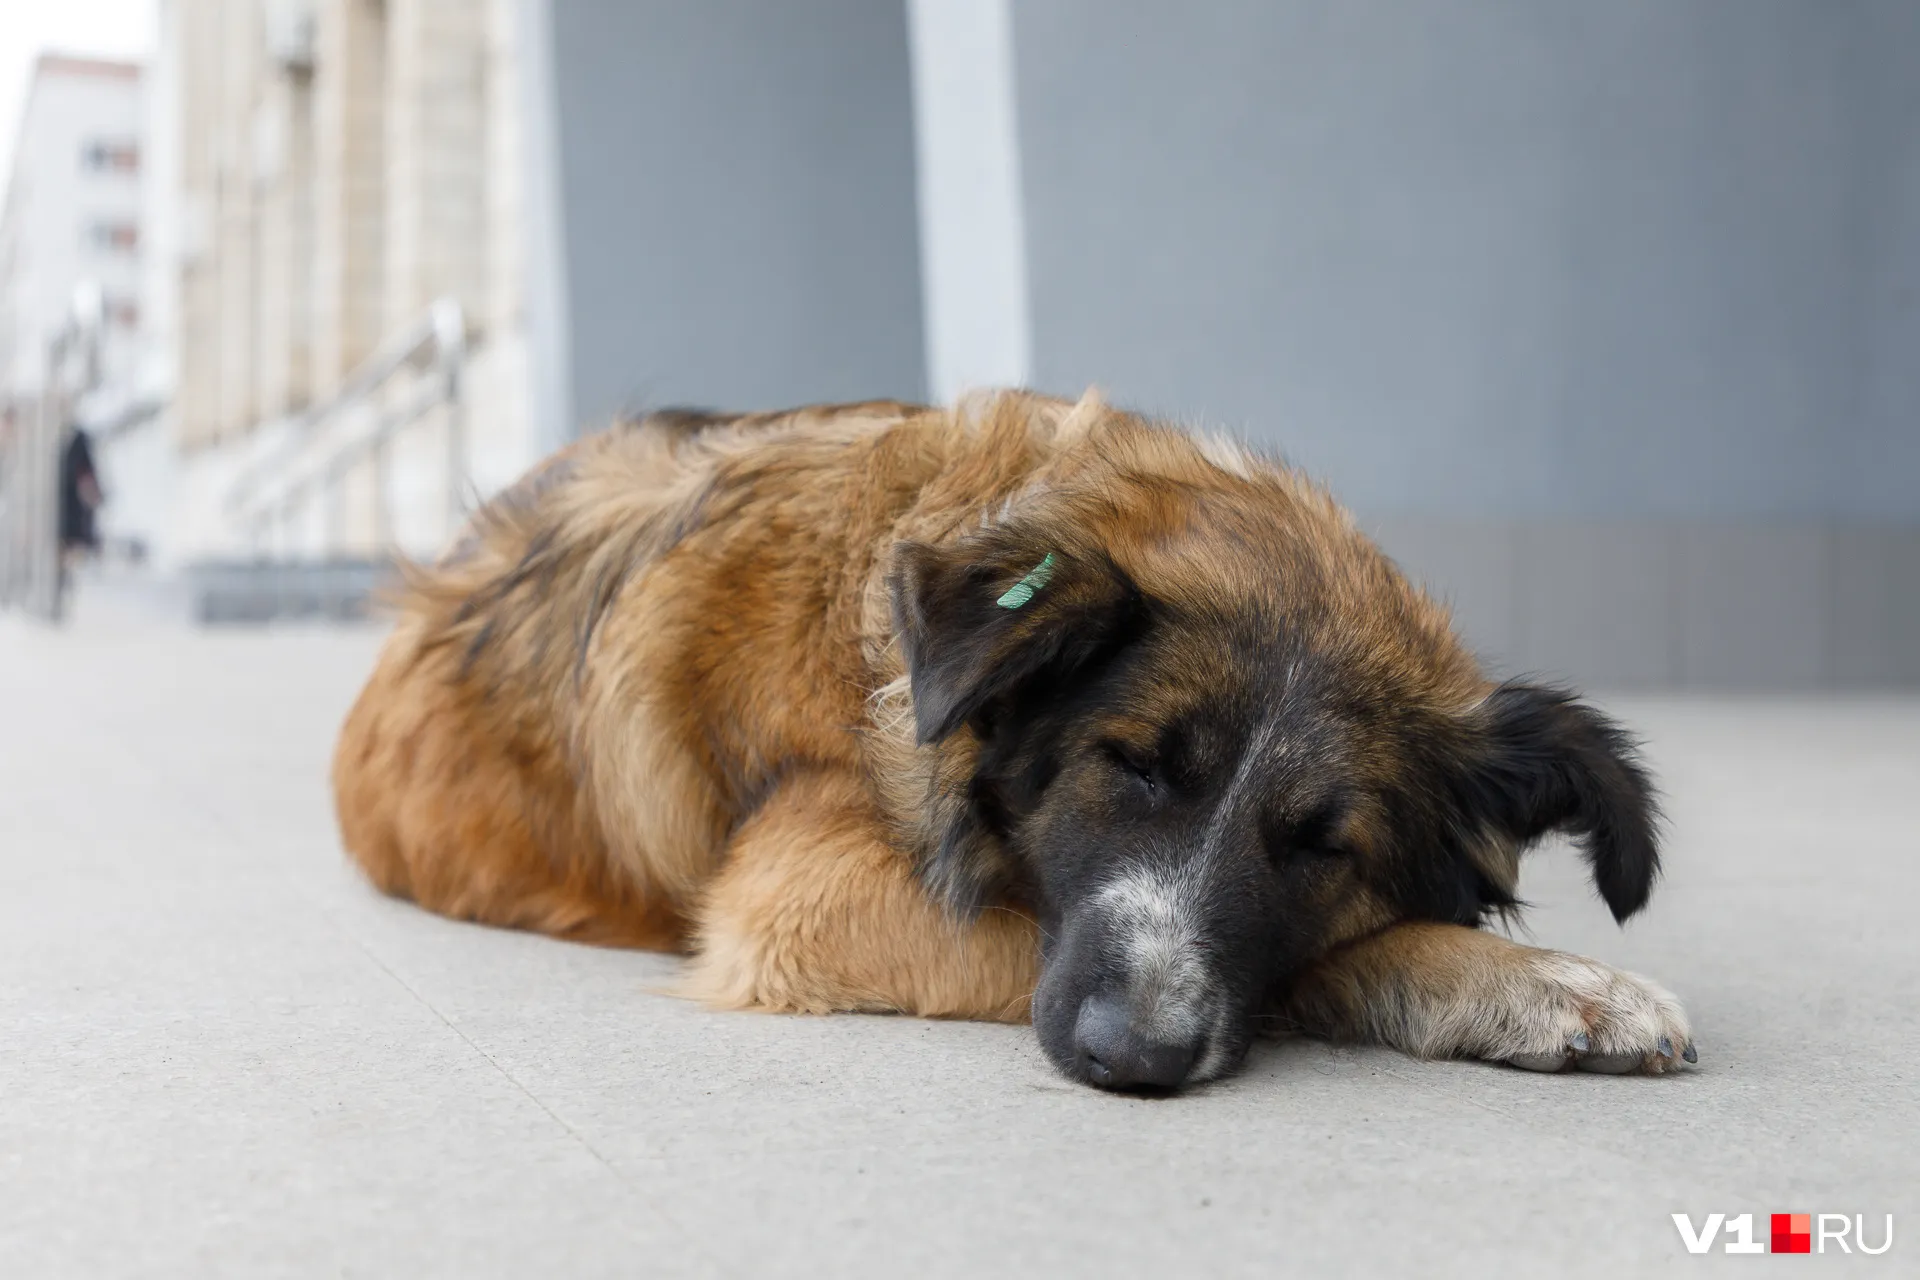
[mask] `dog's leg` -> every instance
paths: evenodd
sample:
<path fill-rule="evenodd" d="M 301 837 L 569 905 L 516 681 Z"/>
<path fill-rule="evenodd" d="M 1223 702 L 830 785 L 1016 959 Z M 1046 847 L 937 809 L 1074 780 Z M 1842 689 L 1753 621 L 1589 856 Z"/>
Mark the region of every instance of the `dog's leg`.
<path fill-rule="evenodd" d="M 818 1012 L 839 1010 L 894 1011 L 924 1016 L 1024 1021 L 1037 976 L 1037 933 L 1031 920 L 1005 911 L 987 911 L 974 923 L 960 922 L 930 900 L 900 852 L 890 846 L 857 778 L 835 773 L 812 773 L 785 781 L 731 839 L 724 867 L 711 884 L 698 914 L 694 957 L 689 964 L 685 993 L 722 1007 Z"/>
<path fill-rule="evenodd" d="M 1308 1032 L 1332 1038 L 1381 1042 L 1420 1057 L 1475 1057 L 1549 1072 L 1571 1067 L 1607 1073 L 1660 1073 L 1694 1057 L 1686 1015 L 1673 995 L 1645 979 L 1575 955 L 1524 946 L 1480 930 L 1453 925 L 1405 923 L 1338 950 L 1320 962 L 1294 986 L 1285 1006 L 1288 1020 Z"/>

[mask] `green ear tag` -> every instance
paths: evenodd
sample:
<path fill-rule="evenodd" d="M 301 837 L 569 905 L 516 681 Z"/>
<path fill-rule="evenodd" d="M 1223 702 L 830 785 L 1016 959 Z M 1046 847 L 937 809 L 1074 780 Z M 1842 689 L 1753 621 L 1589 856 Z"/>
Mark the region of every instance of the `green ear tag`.
<path fill-rule="evenodd" d="M 1031 570 L 1017 583 L 995 601 L 1001 608 L 1018 609 L 1029 603 L 1036 594 L 1047 586 L 1053 574 L 1054 554 L 1049 552 L 1042 561 Z"/>

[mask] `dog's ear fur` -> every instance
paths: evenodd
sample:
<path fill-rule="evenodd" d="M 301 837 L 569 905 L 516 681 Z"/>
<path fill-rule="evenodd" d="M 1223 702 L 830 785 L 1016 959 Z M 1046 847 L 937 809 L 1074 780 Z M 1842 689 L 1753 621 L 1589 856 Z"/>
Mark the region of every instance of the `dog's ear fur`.
<path fill-rule="evenodd" d="M 1630 735 L 1619 725 L 1562 689 L 1510 682 L 1497 688 L 1473 713 L 1481 742 L 1467 771 L 1463 797 L 1468 821 L 1493 830 L 1523 849 L 1552 832 L 1565 832 L 1582 847 L 1596 887 L 1617 921 L 1623 922 L 1645 905 L 1659 871 L 1657 797 Z"/>
<path fill-rule="evenodd" d="M 1042 535 L 996 528 L 942 547 L 905 541 L 895 546 L 889 583 L 895 627 L 903 648 L 913 697 L 917 740 L 923 745 L 941 742 L 969 724 L 983 749 L 965 785 L 934 797 L 938 843 L 926 852 L 919 872 L 937 898 L 968 919 L 1014 890 L 1020 876 L 1006 846 L 1006 777 L 989 778 L 1009 768 L 1019 775 L 1032 761 L 1020 763 L 1031 744 L 1015 727 L 1030 722 L 1021 712 L 1038 708 L 1099 656 L 1123 644 L 1145 609 L 1135 586 L 1104 553 L 1067 548 Z"/>
<path fill-rule="evenodd" d="M 895 627 L 902 644 L 913 696 L 917 739 L 922 745 L 943 741 L 968 722 L 989 719 L 994 707 L 1034 680 L 1061 680 L 1109 647 L 1126 618 L 1139 608 L 1139 595 L 1130 580 L 1107 556 L 1047 544 L 1045 538 L 1004 530 L 990 530 L 945 546 L 902 541 L 895 546 L 889 583 Z"/>

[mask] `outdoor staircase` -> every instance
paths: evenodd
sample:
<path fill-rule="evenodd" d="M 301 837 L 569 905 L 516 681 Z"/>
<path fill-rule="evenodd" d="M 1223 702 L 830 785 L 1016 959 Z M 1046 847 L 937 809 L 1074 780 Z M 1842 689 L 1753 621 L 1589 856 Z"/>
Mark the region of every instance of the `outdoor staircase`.
<path fill-rule="evenodd" d="M 202 559 L 186 567 L 186 583 L 192 620 L 202 625 L 247 624 L 304 620 L 338 622 L 358 621 L 369 617 L 380 592 L 393 580 L 392 561 L 348 558 L 304 559 L 263 557 L 256 559 Z"/>
<path fill-rule="evenodd" d="M 285 620 L 348 621 L 366 618 L 394 576 L 397 515 L 443 538 L 464 522 L 469 494 L 461 376 L 468 353 L 465 317 L 456 301 L 440 300 L 416 322 L 387 341 L 347 378 L 335 395 L 301 414 L 223 489 L 222 512 L 232 552 L 204 554 L 189 561 L 185 573 L 190 615 L 201 624 L 259 624 Z M 395 437 L 431 421 L 444 427 L 444 449 L 435 460 L 403 459 L 406 501 L 396 505 Z M 371 487 L 370 528 L 350 529 L 343 489 L 353 479 Z"/>

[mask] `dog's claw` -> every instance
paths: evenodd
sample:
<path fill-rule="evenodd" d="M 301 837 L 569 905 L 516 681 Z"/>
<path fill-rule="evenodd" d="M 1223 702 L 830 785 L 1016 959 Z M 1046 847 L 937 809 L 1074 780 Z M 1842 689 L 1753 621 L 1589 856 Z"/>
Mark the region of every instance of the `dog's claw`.
<path fill-rule="evenodd" d="M 1585 1030 L 1579 1030 L 1572 1035 L 1569 1041 L 1569 1045 L 1575 1052 L 1586 1053 L 1590 1046 L 1590 1040 Z"/>
<path fill-rule="evenodd" d="M 1660 1038 L 1658 1045 L 1660 1055 L 1665 1058 L 1671 1059 L 1674 1055 L 1674 1049 L 1670 1038 L 1664 1036 Z"/>
<path fill-rule="evenodd" d="M 1692 1064 L 1697 1063 L 1698 1059 L 1696 1048 L 1692 1043 L 1688 1043 L 1685 1047 L 1681 1056 L 1687 1063 Z"/>

